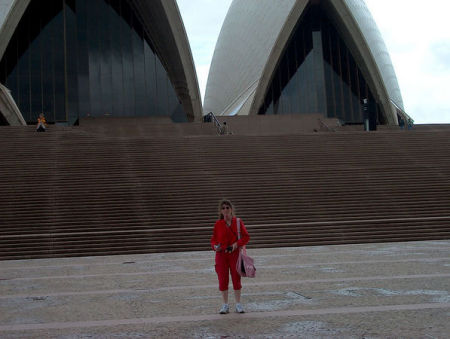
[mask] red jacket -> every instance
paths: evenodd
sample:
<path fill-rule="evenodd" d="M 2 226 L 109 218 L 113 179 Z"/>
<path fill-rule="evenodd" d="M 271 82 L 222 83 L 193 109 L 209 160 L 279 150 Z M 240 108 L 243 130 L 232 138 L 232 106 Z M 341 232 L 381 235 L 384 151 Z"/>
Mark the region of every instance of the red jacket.
<path fill-rule="evenodd" d="M 214 227 L 213 235 L 211 239 L 211 245 L 214 250 L 214 246 L 220 244 L 222 250 L 225 250 L 228 246 L 232 246 L 233 242 L 237 242 L 238 247 L 242 247 L 248 243 L 250 238 L 248 233 L 242 220 L 240 220 L 240 228 L 241 238 L 238 242 L 237 222 L 235 217 L 233 217 L 231 226 L 228 228 L 224 219 L 217 220 Z"/>

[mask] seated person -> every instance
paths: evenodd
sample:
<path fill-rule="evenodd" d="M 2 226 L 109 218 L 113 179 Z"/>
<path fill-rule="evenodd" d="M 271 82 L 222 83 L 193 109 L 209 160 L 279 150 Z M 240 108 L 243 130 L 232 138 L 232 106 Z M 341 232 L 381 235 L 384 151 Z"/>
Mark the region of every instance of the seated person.
<path fill-rule="evenodd" d="M 45 132 L 46 130 L 46 121 L 43 113 L 40 113 L 39 117 L 38 118 L 38 123 L 36 129 L 36 131 L 41 132 Z"/>

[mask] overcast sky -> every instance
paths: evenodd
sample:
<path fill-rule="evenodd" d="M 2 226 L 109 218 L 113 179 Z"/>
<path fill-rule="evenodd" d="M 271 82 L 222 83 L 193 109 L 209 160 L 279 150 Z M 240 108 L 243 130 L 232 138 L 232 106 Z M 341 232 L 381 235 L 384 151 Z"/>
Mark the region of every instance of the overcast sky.
<path fill-rule="evenodd" d="M 365 0 L 384 38 L 391 56 L 397 76 L 402 94 L 406 112 L 418 123 L 450 123 L 450 25 L 449 21 L 450 5 L 450 0 L 429 0 L 425 2 L 420 0 Z M 232 0 L 177 0 L 183 19 L 191 46 L 203 100 L 210 65 L 218 35 L 224 19 Z"/>

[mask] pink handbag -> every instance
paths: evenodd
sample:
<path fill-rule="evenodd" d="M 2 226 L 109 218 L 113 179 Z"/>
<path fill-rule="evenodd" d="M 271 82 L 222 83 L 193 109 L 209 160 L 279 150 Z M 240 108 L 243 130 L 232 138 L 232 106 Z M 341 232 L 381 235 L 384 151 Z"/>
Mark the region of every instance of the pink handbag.
<path fill-rule="evenodd" d="M 246 247 L 244 246 L 239 249 L 239 255 L 238 260 L 236 265 L 236 269 L 238 273 L 241 277 L 245 277 L 254 278 L 256 274 L 256 269 L 254 265 L 254 259 L 247 255 L 246 252 Z M 238 241 L 241 237 L 240 230 L 240 218 L 237 218 L 237 219 Z"/>

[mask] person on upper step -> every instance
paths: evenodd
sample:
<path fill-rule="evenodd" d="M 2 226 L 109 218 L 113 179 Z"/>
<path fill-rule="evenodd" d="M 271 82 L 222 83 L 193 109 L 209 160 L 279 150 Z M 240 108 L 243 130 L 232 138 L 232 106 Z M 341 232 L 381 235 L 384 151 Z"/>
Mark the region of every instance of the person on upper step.
<path fill-rule="evenodd" d="M 46 121 L 45 117 L 43 113 L 40 113 L 38 119 L 38 123 L 36 127 L 36 131 L 39 132 L 45 132 L 46 130 Z"/>
<path fill-rule="evenodd" d="M 211 246 L 216 253 L 215 258 L 215 269 L 218 277 L 219 285 L 223 300 L 223 305 L 219 312 L 221 314 L 229 313 L 228 294 L 229 277 L 231 273 L 235 300 L 235 309 L 237 313 L 244 313 L 244 310 L 240 302 L 242 285 L 241 284 L 241 277 L 236 270 L 236 266 L 239 255 L 239 248 L 247 244 L 250 238 L 243 222 L 239 218 L 240 226 L 240 232 L 241 236 L 238 240 L 237 219 L 234 213 L 234 209 L 232 203 L 228 200 L 224 199 L 219 202 L 219 220 L 216 221 L 211 240 Z"/>

